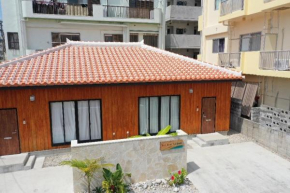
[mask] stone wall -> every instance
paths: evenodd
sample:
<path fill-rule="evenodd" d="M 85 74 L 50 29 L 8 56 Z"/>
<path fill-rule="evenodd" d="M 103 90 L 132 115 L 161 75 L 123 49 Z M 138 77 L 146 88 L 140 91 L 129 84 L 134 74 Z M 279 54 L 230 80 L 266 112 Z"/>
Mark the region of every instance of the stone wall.
<path fill-rule="evenodd" d="M 181 130 L 177 130 L 178 136 L 157 136 L 140 138 L 130 139 L 125 139 L 109 141 L 89 143 L 84 143 L 78 144 L 77 141 L 72 141 L 71 147 L 72 159 L 90 159 L 103 157 L 105 163 L 110 163 L 115 164 L 120 163 L 124 171 L 124 172 L 131 173 L 132 176 L 130 180 L 133 183 L 154 179 L 157 179 L 169 177 L 169 171 L 176 171 L 182 168 L 187 169 L 187 134 Z M 165 151 L 160 151 L 160 142 L 167 141 L 176 140 L 181 139 L 184 141 L 184 148 Z M 76 169 L 73 170 L 74 190 L 76 192 L 81 192 L 86 190 L 86 184 L 82 177 L 82 174 Z M 92 187 L 100 186 L 103 179 L 101 171 L 96 174 Z M 112 168 L 113 172 L 116 168 Z"/>
<path fill-rule="evenodd" d="M 234 119 L 235 121 L 236 119 L 235 126 L 231 128 L 253 139 L 257 142 L 267 147 L 273 151 L 276 152 L 282 156 L 287 158 L 290 159 L 290 133 L 285 132 L 274 128 L 267 127 L 262 124 L 240 117 L 235 117 Z"/>

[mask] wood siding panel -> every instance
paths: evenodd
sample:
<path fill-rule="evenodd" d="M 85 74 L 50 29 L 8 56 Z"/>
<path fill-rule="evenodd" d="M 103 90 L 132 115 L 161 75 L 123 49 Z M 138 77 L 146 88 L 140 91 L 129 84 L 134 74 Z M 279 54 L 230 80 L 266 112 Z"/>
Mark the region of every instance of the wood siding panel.
<path fill-rule="evenodd" d="M 202 97 L 216 97 L 216 131 L 229 131 L 230 117 L 231 87 L 231 82 L 221 82 L 213 83 L 191 83 L 169 84 L 131 85 L 107 86 L 85 86 L 56 88 L 12 89 L 0 90 L 0 108 L 17 108 L 18 112 L 19 132 L 21 148 L 22 152 L 42 150 L 65 147 L 68 146 L 61 146 L 53 147 L 51 143 L 51 130 L 50 125 L 49 102 L 52 101 L 77 100 L 92 99 L 102 99 L 102 114 L 103 140 L 126 138 L 129 130 L 131 136 L 138 134 L 138 98 L 146 96 L 175 95 L 180 95 L 181 99 L 180 119 L 180 128 L 190 134 L 196 134 L 201 133 L 201 119 Z M 37 100 L 30 102 L 29 98 L 33 94 Z M 193 94 L 189 93 L 189 89 L 193 89 Z M 23 124 L 23 120 L 26 120 L 26 125 Z M 116 135 L 112 136 L 115 131 Z"/>

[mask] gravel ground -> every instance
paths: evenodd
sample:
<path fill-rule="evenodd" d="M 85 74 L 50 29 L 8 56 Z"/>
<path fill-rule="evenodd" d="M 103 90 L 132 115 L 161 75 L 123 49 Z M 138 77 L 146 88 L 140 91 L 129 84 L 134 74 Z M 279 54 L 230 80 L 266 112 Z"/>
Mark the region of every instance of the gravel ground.
<path fill-rule="evenodd" d="M 251 141 L 253 142 L 254 140 L 240 133 L 233 130 L 230 130 L 228 133 L 229 140 L 230 144 L 237 143 L 247 142 L 251 142 Z"/>
<path fill-rule="evenodd" d="M 45 157 L 44 163 L 43 165 L 44 169 L 46 167 L 52 167 L 59 166 L 62 161 L 66 161 L 71 159 L 71 153 L 65 153 L 63 154 L 57 154 Z"/>
<path fill-rule="evenodd" d="M 184 193 L 198 193 L 198 191 L 196 188 L 188 178 L 186 178 L 185 182 L 186 183 L 180 186 L 176 186 L 176 187 L 168 185 L 167 180 L 163 179 L 160 179 L 143 182 L 133 184 L 128 188 L 130 188 L 130 192 L 128 193 L 169 193 L 173 192 Z"/>

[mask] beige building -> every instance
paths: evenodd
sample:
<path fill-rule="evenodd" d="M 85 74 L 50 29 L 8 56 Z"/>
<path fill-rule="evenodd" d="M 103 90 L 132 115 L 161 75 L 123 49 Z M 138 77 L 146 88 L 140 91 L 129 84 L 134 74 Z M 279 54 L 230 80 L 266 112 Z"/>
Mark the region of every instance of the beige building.
<path fill-rule="evenodd" d="M 199 30 L 202 34 L 201 41 L 201 52 L 198 59 L 242 71 L 245 76 L 245 81 L 258 83 L 258 89 L 259 103 L 264 104 L 283 109 L 290 110 L 290 69 L 289 65 L 290 55 L 290 0 L 205 0 L 203 3 L 203 14 L 199 18 Z"/>

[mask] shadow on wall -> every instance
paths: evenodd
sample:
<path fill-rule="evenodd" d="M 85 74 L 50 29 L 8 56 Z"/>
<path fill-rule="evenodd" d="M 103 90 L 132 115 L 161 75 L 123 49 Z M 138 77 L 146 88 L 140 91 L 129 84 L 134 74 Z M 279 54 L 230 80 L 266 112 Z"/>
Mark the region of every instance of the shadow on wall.
<path fill-rule="evenodd" d="M 196 171 L 197 170 L 201 168 L 194 162 L 188 162 L 187 164 L 187 168 L 188 174 L 189 174 Z"/>

